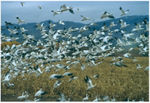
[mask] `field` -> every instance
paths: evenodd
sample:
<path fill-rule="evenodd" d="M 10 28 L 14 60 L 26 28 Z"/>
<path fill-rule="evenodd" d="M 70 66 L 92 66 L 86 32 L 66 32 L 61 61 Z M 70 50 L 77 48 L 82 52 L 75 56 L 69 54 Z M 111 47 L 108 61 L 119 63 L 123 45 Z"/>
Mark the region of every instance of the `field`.
<path fill-rule="evenodd" d="M 133 3 L 125 2 L 79 2 L 52 2 L 48 1 L 44 2 L 30 2 L 26 1 L 8 2 L 3 1 L 2 4 L 2 11 L 1 54 L 1 101 L 21 101 L 28 102 L 51 101 L 57 101 L 61 102 L 70 101 L 89 101 L 98 102 L 109 101 L 113 102 L 117 101 L 149 101 L 149 25 L 149 15 L 148 11 L 149 9 L 148 2 Z"/>
<path fill-rule="evenodd" d="M 38 77 L 33 73 L 34 74 L 29 74 L 25 73 L 24 77 L 20 75 L 14 78 L 10 81 L 10 83 L 14 83 L 15 87 L 7 87 L 9 86 L 3 84 L 1 85 L 1 89 L 2 101 L 18 101 L 17 97 L 22 95 L 22 91 L 23 92 L 28 90 L 29 96 L 28 100 L 34 100 L 34 96 L 37 91 L 41 88 L 46 92 L 45 94 L 41 96 L 41 101 L 55 101 L 59 98 L 61 93 L 63 93 L 64 94 L 66 99 L 70 98 L 71 101 L 82 101 L 82 100 L 88 93 L 89 97 L 88 101 L 92 101 L 97 97 L 95 96 L 102 98 L 105 96 L 109 96 L 112 100 L 114 97 L 116 101 L 125 101 L 130 100 L 141 101 L 139 100 L 149 101 L 149 71 L 144 70 L 148 65 L 148 57 L 134 57 L 138 60 L 137 61 L 133 61 L 133 59 L 125 58 L 123 58 L 124 62 L 127 66 L 128 67 L 118 67 L 114 65 L 112 65 L 112 57 L 108 57 L 104 58 L 99 58 L 98 62 L 102 61 L 102 63 L 95 66 L 91 66 L 86 63 L 84 58 L 80 59 L 82 63 L 84 63 L 86 67 L 84 71 L 81 70 L 81 64 L 72 65 L 72 67 L 68 70 L 67 71 L 63 69 L 58 70 L 57 72 L 55 68 L 54 68 L 49 72 L 45 72 L 38 76 Z M 65 76 L 65 77 L 60 79 L 63 83 L 58 87 L 54 89 L 53 86 L 56 81 L 57 80 L 53 80 L 49 79 L 50 75 L 55 74 L 62 74 L 66 72 L 70 72 L 74 74 L 74 76 L 77 76 L 78 78 L 69 82 L 69 76 Z M 86 75 L 91 78 L 92 81 L 94 85 L 97 85 L 95 87 L 89 90 L 87 90 L 87 85 L 84 80 L 84 79 Z M 2 75 L 6 73 L 8 70 L 8 68 L 1 70 Z M 140 70 L 136 69 L 137 64 L 139 64 L 143 67 Z M 56 64 L 58 63 L 63 64 L 68 60 L 63 60 L 63 61 L 52 64 Z M 97 79 L 92 76 L 96 74 L 100 75 Z M 44 68 L 41 69 L 44 71 Z M 49 64 L 44 64 L 47 65 Z"/>

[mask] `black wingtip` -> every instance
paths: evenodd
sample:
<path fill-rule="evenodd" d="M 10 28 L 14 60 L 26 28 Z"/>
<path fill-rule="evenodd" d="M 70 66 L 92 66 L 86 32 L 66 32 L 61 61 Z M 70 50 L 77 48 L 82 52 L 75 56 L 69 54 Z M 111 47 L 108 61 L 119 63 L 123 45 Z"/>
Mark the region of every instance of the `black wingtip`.
<path fill-rule="evenodd" d="M 89 79 L 87 75 L 84 79 L 86 83 L 87 83 Z"/>

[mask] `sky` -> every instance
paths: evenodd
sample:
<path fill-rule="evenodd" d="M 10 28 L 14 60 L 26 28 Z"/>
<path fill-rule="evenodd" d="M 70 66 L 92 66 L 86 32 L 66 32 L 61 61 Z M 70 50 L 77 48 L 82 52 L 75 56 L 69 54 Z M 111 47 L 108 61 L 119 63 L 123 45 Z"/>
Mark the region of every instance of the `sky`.
<path fill-rule="evenodd" d="M 148 1 L 41 1 L 24 1 L 24 6 L 22 7 L 19 1 L 2 1 L 1 4 L 1 23 L 2 25 L 6 24 L 4 22 L 6 21 L 14 23 L 17 23 L 16 17 L 19 17 L 25 21 L 25 23 L 34 23 L 34 22 L 38 23 L 42 21 L 48 20 L 59 21 L 59 20 L 66 21 L 71 21 L 76 22 L 87 23 L 89 22 L 82 22 L 81 19 L 80 15 L 82 15 L 90 18 L 94 20 L 95 21 L 101 21 L 100 16 L 105 12 L 103 11 L 107 11 L 111 13 L 117 18 L 119 18 L 121 14 L 120 10 L 119 9 L 120 6 L 125 10 L 129 9 L 130 10 L 127 16 L 138 15 L 148 15 L 149 11 L 148 10 Z M 75 14 L 72 14 L 68 12 L 65 12 L 59 15 L 53 16 L 53 13 L 50 11 L 53 10 L 55 11 L 59 9 L 62 4 L 73 7 Z M 38 9 L 38 6 L 42 6 L 42 10 Z M 77 11 L 77 8 L 79 8 L 79 11 Z"/>

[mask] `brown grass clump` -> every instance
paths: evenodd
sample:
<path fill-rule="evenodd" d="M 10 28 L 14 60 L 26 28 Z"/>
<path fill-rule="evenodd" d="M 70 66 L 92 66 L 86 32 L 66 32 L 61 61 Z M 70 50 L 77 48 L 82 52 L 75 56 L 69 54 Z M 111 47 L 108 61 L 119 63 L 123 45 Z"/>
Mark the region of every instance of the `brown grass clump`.
<path fill-rule="evenodd" d="M 11 41 L 9 42 L 2 42 L 1 47 L 2 49 L 8 45 L 11 46 L 14 44 L 17 45 L 21 44 L 20 43 L 16 41 Z"/>
<path fill-rule="evenodd" d="M 148 57 L 137 57 L 138 62 L 133 62 L 133 59 L 123 58 L 124 62 L 127 66 L 128 67 L 119 67 L 112 65 L 112 57 L 108 57 L 103 60 L 103 63 L 96 66 L 88 66 L 85 62 L 86 68 L 83 72 L 80 68 L 81 65 L 79 64 L 72 66 L 71 69 L 67 70 L 67 72 L 73 73 L 75 77 L 76 76 L 79 78 L 68 83 L 69 77 L 70 76 L 67 76 L 61 79 L 62 83 L 60 86 L 54 89 L 53 86 L 56 81 L 57 80 L 53 80 L 49 79 L 49 76 L 53 74 L 62 74 L 66 72 L 66 70 L 62 69 L 55 71 L 55 69 L 53 69 L 49 72 L 45 72 L 41 74 L 41 75 L 37 77 L 34 73 L 32 74 L 26 74 L 23 76 L 20 75 L 15 78 L 14 77 L 12 81 L 11 79 L 11 83 L 14 83 L 15 87 L 7 87 L 6 85 L 2 85 L 2 101 L 12 100 L 14 101 L 18 101 L 16 96 L 20 96 L 24 91 L 28 91 L 29 95 L 30 95 L 29 100 L 34 100 L 34 95 L 41 87 L 45 92 L 46 90 L 46 94 L 42 96 L 42 100 L 45 101 L 55 101 L 60 97 L 59 94 L 62 93 L 64 94 L 66 98 L 70 98 L 73 101 L 82 101 L 82 100 L 88 93 L 89 97 L 89 101 L 90 101 L 94 100 L 96 96 L 101 97 L 105 96 L 109 96 L 110 98 L 114 98 L 118 101 L 124 101 L 128 98 L 131 100 L 141 100 L 142 98 L 146 101 L 148 101 L 149 87 L 148 77 L 149 77 L 148 71 L 144 71 L 145 67 L 149 66 L 148 65 Z M 84 79 L 86 75 L 92 79 L 93 84 L 97 84 L 96 85 L 93 89 L 87 90 L 87 85 L 84 80 Z M 139 70 L 136 69 L 136 64 L 140 64 L 144 67 L 143 68 Z M 99 74 L 99 78 L 93 78 L 94 74 Z M 2 74 L 8 71 L 5 68 L 3 71 L 2 69 Z M 59 62 L 63 64 L 66 60 Z M 83 60 L 81 59 L 84 63 L 84 58 Z"/>

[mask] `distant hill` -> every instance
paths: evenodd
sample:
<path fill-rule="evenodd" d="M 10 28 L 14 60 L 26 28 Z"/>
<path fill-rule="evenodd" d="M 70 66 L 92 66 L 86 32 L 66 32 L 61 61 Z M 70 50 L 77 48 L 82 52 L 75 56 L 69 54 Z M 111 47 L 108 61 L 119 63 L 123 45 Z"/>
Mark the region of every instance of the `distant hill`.
<path fill-rule="evenodd" d="M 84 36 L 84 35 L 88 35 L 94 31 L 92 30 L 99 30 L 104 23 L 107 25 L 111 24 L 109 23 L 113 21 L 117 24 L 118 24 L 120 19 L 121 19 L 127 22 L 127 24 L 131 24 L 126 28 L 123 30 L 127 30 L 125 31 L 130 32 L 135 25 L 134 23 L 142 22 L 145 19 L 143 18 L 148 18 L 148 15 L 144 16 L 127 16 L 119 18 L 109 20 L 98 22 L 95 23 L 98 25 L 94 26 L 90 26 L 88 31 L 87 31 L 81 34 Z M 61 25 L 57 22 L 54 22 L 50 20 L 48 21 L 49 20 L 41 22 L 39 23 L 44 23 L 45 26 L 48 26 L 48 23 L 49 21 L 53 23 L 56 23 L 56 27 L 54 27 L 55 30 L 62 29 L 67 29 L 71 27 L 74 28 L 79 27 L 79 28 L 83 26 L 87 25 L 89 24 L 84 24 L 76 22 L 67 21 L 63 21 L 65 22 L 65 25 Z M 36 39 L 41 39 L 40 31 L 36 29 L 36 23 L 26 23 L 28 24 L 23 24 L 19 26 L 22 27 L 23 27 L 29 31 L 27 33 L 31 35 L 34 35 Z M 10 36 L 9 32 L 6 28 L 6 26 L 2 26 L 2 34 L 5 35 Z M 120 28 L 119 27 L 119 25 L 113 28 L 112 29 Z M 118 35 L 113 35 L 118 38 L 120 34 L 116 34 Z M 18 24 L 13 24 L 16 26 L 18 26 Z M 22 39 L 18 40 L 21 41 L 22 41 Z M 22 36 L 19 37 L 22 38 Z M 77 32 L 76 34 L 78 34 Z"/>

